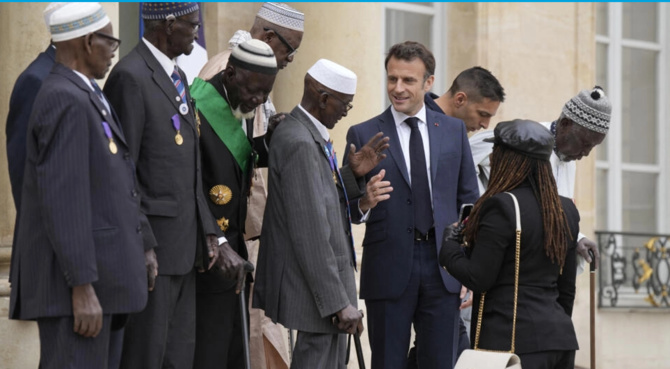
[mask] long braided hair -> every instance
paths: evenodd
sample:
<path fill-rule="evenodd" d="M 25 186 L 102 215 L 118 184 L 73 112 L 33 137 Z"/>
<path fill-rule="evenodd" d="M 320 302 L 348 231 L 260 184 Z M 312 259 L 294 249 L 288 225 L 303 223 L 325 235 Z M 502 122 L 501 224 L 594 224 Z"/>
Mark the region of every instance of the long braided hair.
<path fill-rule="evenodd" d="M 491 176 L 487 190 L 476 203 L 472 211 L 464 231 L 465 239 L 468 245 L 475 245 L 476 235 L 480 219 L 480 210 L 483 203 L 488 199 L 499 193 L 509 191 L 517 187 L 526 181 L 530 182 L 535 197 L 540 205 L 544 232 L 544 241 L 546 254 L 554 264 L 558 263 L 562 269 L 565 261 L 567 250 L 566 237 L 573 239 L 567 224 L 567 220 L 562 208 L 551 166 L 549 162 L 527 156 L 501 145 L 496 144 L 491 155 Z"/>

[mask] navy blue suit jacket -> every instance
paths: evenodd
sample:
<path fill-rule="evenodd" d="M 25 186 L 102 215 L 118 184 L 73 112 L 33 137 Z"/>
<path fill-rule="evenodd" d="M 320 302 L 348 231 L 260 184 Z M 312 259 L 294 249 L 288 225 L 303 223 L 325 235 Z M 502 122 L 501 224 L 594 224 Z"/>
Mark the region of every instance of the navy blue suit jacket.
<path fill-rule="evenodd" d="M 359 150 L 375 133 L 382 132 L 390 138 L 390 146 L 385 159 L 366 176 L 368 180 L 382 169 L 386 171 L 385 180 L 390 181 L 394 189 L 389 200 L 381 202 L 372 210 L 366 225 L 361 272 L 360 297 L 366 299 L 394 299 L 401 295 L 409 281 L 412 268 L 414 236 L 414 216 L 410 180 L 392 113 L 390 108 L 380 115 L 350 128 L 347 135 L 347 148 L 352 142 Z M 441 235 L 446 225 L 457 221 L 459 206 L 464 203 L 474 203 L 479 197 L 477 182 L 465 127 L 462 121 L 426 109 L 427 126 L 430 139 L 430 157 L 433 209 L 436 235 Z M 455 293 L 460 292 L 460 283 L 440 268 L 443 282 L 448 291 Z M 354 222 L 360 221 L 358 212 L 354 211 L 352 217 Z M 438 241 L 436 251 L 438 255 L 441 246 Z"/>
<path fill-rule="evenodd" d="M 120 126 L 98 97 L 84 81 L 71 70 L 57 63 L 43 85 L 35 100 L 35 107 L 29 121 L 26 150 L 26 167 L 22 193 L 23 198 L 12 266 L 12 284 L 10 307 L 10 317 L 14 319 L 31 319 L 72 315 L 71 287 L 92 283 L 104 314 L 132 313 L 143 309 L 147 300 L 147 281 L 140 225 L 140 203 L 135 186 L 135 168 Z M 103 120 L 109 124 L 118 151 L 115 155 L 110 151 L 109 141 L 102 124 Z"/>
<path fill-rule="evenodd" d="M 16 209 L 20 209 L 20 198 L 23 179 L 26 154 L 26 133 L 30 116 L 35 98 L 44 80 L 51 70 L 55 62 L 55 48 L 50 44 L 45 51 L 39 54 L 37 58 L 18 76 L 10 98 L 10 107 L 6 123 L 7 153 L 8 164 L 11 187 Z"/>

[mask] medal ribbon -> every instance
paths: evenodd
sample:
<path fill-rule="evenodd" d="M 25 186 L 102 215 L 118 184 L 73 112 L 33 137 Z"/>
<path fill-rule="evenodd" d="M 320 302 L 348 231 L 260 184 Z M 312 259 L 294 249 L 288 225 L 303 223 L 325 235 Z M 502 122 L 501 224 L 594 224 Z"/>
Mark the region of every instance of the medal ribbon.
<path fill-rule="evenodd" d="M 337 158 L 332 146 L 332 141 L 328 141 L 325 145 L 324 148 L 328 157 L 331 170 L 334 174 L 336 174 L 343 191 L 345 199 L 346 209 L 348 222 L 347 223 L 349 234 L 352 256 L 354 263 L 354 267 L 356 270 L 356 254 L 354 246 L 354 242 L 351 224 L 351 213 L 350 206 L 348 198 L 337 162 Z"/>
<path fill-rule="evenodd" d="M 109 125 L 108 122 L 104 121 L 103 120 L 102 125 L 106 136 L 110 141 L 111 143 L 113 140 L 113 138 L 111 130 Z"/>
<path fill-rule="evenodd" d="M 246 174 L 250 168 L 249 164 L 253 164 L 253 150 L 250 142 L 243 130 L 239 120 L 233 116 L 232 111 L 227 102 L 220 94 L 213 85 L 199 78 L 196 78 L 191 86 L 191 95 L 196 101 L 197 108 L 196 115 L 199 111 L 206 118 L 212 128 L 231 153 L 240 167 L 243 173 Z"/>
<path fill-rule="evenodd" d="M 180 131 L 180 119 L 178 114 L 176 114 L 172 116 L 172 123 L 174 128 L 179 135 Z"/>

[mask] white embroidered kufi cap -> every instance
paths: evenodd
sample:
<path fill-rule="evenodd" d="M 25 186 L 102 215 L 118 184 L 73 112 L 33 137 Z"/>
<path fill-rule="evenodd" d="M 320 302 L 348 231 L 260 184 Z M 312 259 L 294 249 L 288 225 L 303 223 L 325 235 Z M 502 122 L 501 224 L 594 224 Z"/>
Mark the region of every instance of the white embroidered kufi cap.
<path fill-rule="evenodd" d="M 276 60 L 272 48 L 265 42 L 255 39 L 251 39 L 240 44 L 234 48 L 229 59 L 229 63 L 235 66 L 254 72 L 269 74 L 276 74 L 278 71 Z"/>
<path fill-rule="evenodd" d="M 326 59 L 320 59 L 309 69 L 307 73 L 324 86 L 341 93 L 350 95 L 354 95 L 356 91 L 357 77 L 354 72 L 338 64 Z"/>
<path fill-rule="evenodd" d="M 100 3 L 89 3 L 83 2 L 81 3 L 68 3 L 53 12 L 50 19 L 50 28 L 53 42 L 58 42 L 71 40 L 99 30 L 105 27 L 110 21 Z"/>
<path fill-rule="evenodd" d="M 264 19 L 269 22 L 275 24 L 284 28 L 302 32 L 304 31 L 304 14 L 301 12 L 283 3 L 264 3 L 258 12 L 257 17 Z"/>
<path fill-rule="evenodd" d="M 51 32 L 50 24 L 52 14 L 57 10 L 67 4 L 67 2 L 52 2 L 47 5 L 43 12 L 43 18 L 47 28 L 47 32 Z"/>

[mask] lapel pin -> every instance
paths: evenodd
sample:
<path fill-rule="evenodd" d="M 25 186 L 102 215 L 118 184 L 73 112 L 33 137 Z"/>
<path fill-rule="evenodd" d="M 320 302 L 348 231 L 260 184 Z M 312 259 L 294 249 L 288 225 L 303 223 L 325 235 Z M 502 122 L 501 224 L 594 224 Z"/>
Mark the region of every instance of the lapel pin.
<path fill-rule="evenodd" d="M 435 128 L 436 127 L 439 127 L 439 123 L 434 123 Z"/>

